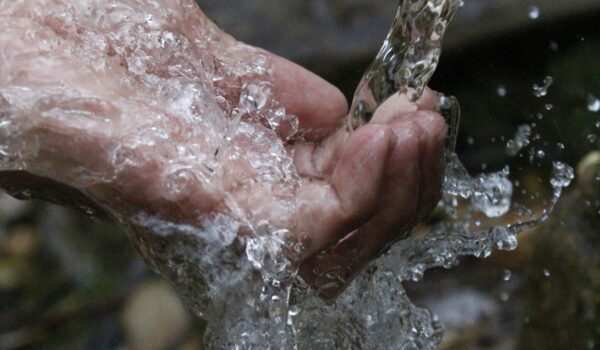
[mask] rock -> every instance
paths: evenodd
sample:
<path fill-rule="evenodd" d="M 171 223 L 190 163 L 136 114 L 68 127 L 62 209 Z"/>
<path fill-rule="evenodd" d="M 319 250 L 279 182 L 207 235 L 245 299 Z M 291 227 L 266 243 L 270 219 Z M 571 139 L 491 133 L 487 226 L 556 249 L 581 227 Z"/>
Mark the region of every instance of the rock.
<path fill-rule="evenodd" d="M 22 284 L 22 280 L 20 274 L 20 266 L 22 262 L 20 260 L 12 259 L 0 259 L 0 291 L 8 290 L 16 288 Z"/>
<path fill-rule="evenodd" d="M 30 202 L 26 201 L 18 200 L 4 193 L 0 192 L 0 221 L 14 219 L 25 214 L 29 208 Z"/>
<path fill-rule="evenodd" d="M 28 257 L 37 252 L 40 245 L 39 239 L 37 234 L 32 226 L 24 225 L 16 227 L 10 231 L 2 243 L 3 247 L 9 255 L 20 257 Z"/>
<path fill-rule="evenodd" d="M 160 280 L 153 280 L 142 283 L 132 294 L 127 301 L 122 314 L 123 325 L 132 349 L 145 350 L 159 350 L 171 347 L 175 344 L 180 342 L 187 332 L 190 326 L 191 320 L 190 316 L 184 308 L 176 293 L 167 282 Z"/>
<path fill-rule="evenodd" d="M 600 151 L 593 151 L 584 157 L 582 161 L 578 164 L 577 171 L 577 187 L 585 197 L 591 200 L 600 198 Z"/>

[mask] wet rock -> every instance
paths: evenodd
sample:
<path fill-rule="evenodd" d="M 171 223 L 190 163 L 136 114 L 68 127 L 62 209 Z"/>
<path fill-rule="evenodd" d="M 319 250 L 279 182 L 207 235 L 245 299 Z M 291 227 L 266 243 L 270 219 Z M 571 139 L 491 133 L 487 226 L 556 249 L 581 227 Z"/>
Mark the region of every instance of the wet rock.
<path fill-rule="evenodd" d="M 588 154 L 579 164 L 577 168 L 577 184 L 578 188 L 587 199 L 600 199 L 600 151 L 595 151 Z"/>
<path fill-rule="evenodd" d="M 0 192 L 0 221 L 11 220 L 23 215 L 27 212 L 30 207 L 30 202 L 18 200 L 4 193 Z"/>
<path fill-rule="evenodd" d="M 0 291 L 13 289 L 19 286 L 22 281 L 20 277 L 20 269 L 22 262 L 18 260 L 12 259 L 0 259 Z"/>
<path fill-rule="evenodd" d="M 32 226 L 24 225 L 16 227 L 10 231 L 1 245 L 6 251 L 8 255 L 20 257 L 27 257 L 33 255 L 39 248 L 39 240 L 37 234 Z"/>
<path fill-rule="evenodd" d="M 135 290 L 128 300 L 122 314 L 123 324 L 132 349 L 145 350 L 159 350 L 168 348 L 180 342 L 190 327 L 190 316 L 184 308 L 176 293 L 167 282 L 156 280 L 143 283 Z"/>

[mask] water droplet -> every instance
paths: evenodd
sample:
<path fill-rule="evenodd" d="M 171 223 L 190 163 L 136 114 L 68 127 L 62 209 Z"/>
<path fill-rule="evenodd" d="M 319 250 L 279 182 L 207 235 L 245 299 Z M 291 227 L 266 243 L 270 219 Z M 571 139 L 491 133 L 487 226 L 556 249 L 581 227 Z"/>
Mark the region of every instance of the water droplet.
<path fill-rule="evenodd" d="M 506 142 L 506 153 L 510 156 L 516 156 L 522 149 L 530 144 L 530 137 L 532 132 L 530 126 L 526 124 L 520 126 L 516 132 L 514 138 Z"/>
<path fill-rule="evenodd" d="M 499 87 L 498 85 L 497 92 L 496 90 L 498 96 L 503 97 L 505 97 L 507 94 L 507 90 L 505 86 L 504 85 L 500 85 Z"/>
<path fill-rule="evenodd" d="M 539 18 L 540 14 L 540 9 L 536 6 L 530 6 L 528 10 L 528 16 L 530 19 L 535 20 Z"/>
<path fill-rule="evenodd" d="M 596 142 L 598 138 L 597 135 L 593 134 L 589 134 L 587 137 L 587 139 L 590 143 L 594 143 Z"/>
<path fill-rule="evenodd" d="M 510 297 L 509 293 L 506 292 L 502 292 L 500 295 L 500 300 L 503 302 L 507 302 L 510 298 Z"/>
<path fill-rule="evenodd" d="M 547 96 L 548 90 L 553 83 L 554 81 L 552 77 L 550 76 L 546 76 L 543 81 L 543 85 L 539 85 L 535 84 L 533 86 L 533 92 L 534 96 L 538 97 L 543 97 Z"/>
<path fill-rule="evenodd" d="M 548 269 L 544 269 L 543 272 L 544 276 L 546 277 L 550 277 L 551 275 L 550 271 Z"/>
<path fill-rule="evenodd" d="M 288 313 L 288 315 L 292 317 L 297 316 L 300 312 L 300 308 L 299 308 L 296 306 L 290 306 Z"/>
<path fill-rule="evenodd" d="M 32 194 L 31 190 L 27 189 L 24 189 L 17 193 L 17 197 L 20 199 L 24 200 L 28 200 L 32 199 Z"/>
<path fill-rule="evenodd" d="M 503 275 L 502 279 L 507 282 L 511 280 L 512 276 L 512 272 L 509 270 L 507 269 L 503 271 Z"/>
<path fill-rule="evenodd" d="M 243 86 L 240 96 L 240 105 L 251 111 L 262 110 L 266 105 L 269 100 L 271 93 L 271 88 L 269 83 L 256 83 L 248 83 Z"/>
<path fill-rule="evenodd" d="M 553 162 L 553 175 L 551 181 L 552 186 L 556 188 L 564 188 L 569 186 L 574 178 L 575 178 L 574 169 L 568 165 L 564 163 L 560 162 Z"/>
<path fill-rule="evenodd" d="M 548 103 L 544 105 L 545 109 L 549 111 L 553 109 L 554 107 L 554 105 L 550 103 Z"/>
<path fill-rule="evenodd" d="M 474 145 L 475 141 L 473 137 L 468 137 L 467 139 L 467 143 L 470 145 Z"/>
<path fill-rule="evenodd" d="M 564 150 L 565 149 L 565 145 L 564 144 L 559 142 L 558 144 L 557 142 L 557 148 L 561 150 Z"/>
<path fill-rule="evenodd" d="M 599 99 L 593 95 L 589 94 L 591 95 L 588 95 L 588 107 L 587 107 L 590 112 L 599 112 L 600 110 L 600 99 Z"/>
<path fill-rule="evenodd" d="M 536 154 L 539 159 L 540 157 L 540 159 L 545 157 L 546 155 L 544 151 L 542 150 L 538 150 Z"/>
<path fill-rule="evenodd" d="M 551 50 L 555 52 L 558 51 L 559 47 L 558 43 L 555 41 L 551 41 L 549 46 Z"/>
<path fill-rule="evenodd" d="M 471 201 L 475 209 L 483 213 L 489 217 L 499 217 L 505 214 L 509 211 L 510 207 L 513 190 L 512 182 L 508 179 L 509 171 L 507 168 L 500 172 L 489 174 L 483 174 L 478 179 L 477 187 L 473 194 Z"/>

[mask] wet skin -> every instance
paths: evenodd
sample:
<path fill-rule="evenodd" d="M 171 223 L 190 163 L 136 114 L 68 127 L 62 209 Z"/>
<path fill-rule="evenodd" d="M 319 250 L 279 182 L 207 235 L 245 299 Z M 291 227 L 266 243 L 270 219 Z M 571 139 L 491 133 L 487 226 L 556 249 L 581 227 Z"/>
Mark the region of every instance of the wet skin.
<path fill-rule="evenodd" d="M 271 79 L 276 97 L 287 110 L 297 116 L 303 140 L 282 141 L 303 181 L 293 194 L 297 207 L 291 212 L 280 212 L 269 187 L 254 187 L 237 190 L 221 183 L 196 183 L 182 194 L 168 197 L 161 177 L 167 164 L 156 155 L 162 152 L 159 144 L 142 151 L 143 165 L 129 168 L 110 181 L 89 181 L 83 178 L 81 169 L 98 174 L 110 174 L 114 169 L 108 155 L 126 131 L 144 128 L 148 114 L 163 112 L 153 107 L 158 96 L 142 82 L 122 83 L 129 72 L 118 52 L 90 47 L 93 58 L 104 63 L 101 71 L 92 66 L 95 62 L 82 60 L 82 54 L 92 44 L 83 39 L 85 30 L 96 30 L 93 14 L 86 13 L 84 1 L 39 1 L 48 12 L 67 10 L 84 28 L 75 28 L 61 18 L 41 15 L 30 6 L 9 2 L 0 3 L 0 121 L 11 119 L 21 131 L 21 143 L 37 143 L 40 151 L 23 159 L 27 165 L 19 171 L 0 172 L 0 185 L 15 192 L 30 189 L 33 196 L 68 204 L 83 203 L 102 212 L 132 213 L 139 209 L 176 222 L 195 224 L 198 217 L 221 210 L 229 210 L 223 204 L 225 197 L 232 196 L 243 209 L 251 212 L 254 222 L 265 220 L 290 229 L 292 234 L 307 240 L 308 244 L 301 258 L 301 272 L 315 285 L 320 285 L 328 271 L 336 270 L 342 283 L 322 293 L 333 297 L 368 262 L 379 255 L 389 244 L 402 237 L 422 218 L 430 212 L 439 199 L 443 172 L 443 150 L 447 128 L 443 119 L 436 111 L 436 94 L 429 89 L 417 103 L 411 103 L 403 96 L 394 96 L 378 109 L 370 123 L 349 134 L 343 126 L 342 118 L 349 112 L 347 102 L 338 89 L 319 77 L 286 59 L 236 41 L 209 21 L 192 0 L 118 1 L 126 10 L 162 16 L 164 8 L 169 10 L 168 28 L 194 43 L 219 42 L 182 51 L 185 63 L 220 59 L 233 65 L 243 65 L 262 54 L 271 61 Z M 222 80 L 218 82 L 198 81 L 208 86 L 219 84 L 215 89 L 234 105 L 239 99 L 239 83 Z M 32 102 L 20 95 L 2 96 L 3 90 L 25 87 L 34 93 L 52 90 L 56 98 Z M 172 62 L 159 57 L 161 52 L 147 52 L 156 63 L 154 69 L 158 75 L 177 74 L 167 69 Z M 45 111 L 84 110 L 86 118 L 61 115 L 45 119 Z M 178 120 L 165 112 L 162 128 L 181 128 Z M 203 66 L 186 63 L 199 81 Z M 243 173 L 232 163 L 226 165 L 229 174 Z M 147 234 L 135 229 L 135 223 L 124 222 L 120 220 L 137 234 Z M 99 119 L 112 121 L 99 127 Z M 71 98 L 74 90 L 79 96 L 76 101 Z M 60 43 L 58 47 L 47 44 L 55 41 Z M 187 139 L 174 139 L 184 145 Z M 224 65 L 220 69 L 238 69 Z M 108 45 L 120 46 L 118 40 Z"/>

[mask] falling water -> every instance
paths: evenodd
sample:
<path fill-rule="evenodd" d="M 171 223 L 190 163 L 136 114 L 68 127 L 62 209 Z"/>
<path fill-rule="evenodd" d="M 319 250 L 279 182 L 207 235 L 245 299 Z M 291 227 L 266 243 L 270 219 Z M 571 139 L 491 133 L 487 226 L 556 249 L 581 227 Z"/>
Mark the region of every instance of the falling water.
<path fill-rule="evenodd" d="M 548 216 L 558 198 L 574 177 L 571 167 L 555 161 L 551 184 L 554 196 L 539 215 L 515 203 L 509 167 L 493 173 L 470 176 L 453 151 L 458 124 L 458 104 L 454 98 L 441 97 L 440 110 L 450 125 L 443 197 L 437 209 L 444 219 L 392 246 L 385 254 L 368 266 L 335 301 L 326 301 L 298 275 L 296 258 L 305 248 L 301 242 L 290 239 L 289 230 L 266 221 L 254 222 L 251 213 L 245 212 L 234 196 L 224 199 L 231 211 L 203 217 L 200 225 L 184 224 L 163 217 L 107 204 L 103 207 L 129 227 L 138 249 L 151 266 L 174 283 L 189 308 L 209 322 L 204 341 L 209 349 L 434 349 L 443 337 L 443 326 L 434 314 L 413 304 L 404 290 L 403 281 L 418 281 L 430 267 L 454 267 L 461 256 L 488 257 L 494 249 L 515 250 L 519 231 L 534 226 Z M 163 198 L 185 198 L 193 184 L 222 184 L 229 179 L 227 161 L 243 165 L 245 183 L 235 184 L 242 189 L 278 190 L 277 207 L 291 212 L 296 205 L 291 194 L 302 182 L 282 141 L 297 130 L 298 120 L 273 98 L 268 59 L 260 55 L 247 62 L 241 53 L 225 57 L 212 68 L 208 57 L 201 64 L 191 59 L 210 50 L 180 33 L 163 31 L 168 15 L 159 8 L 153 16 L 125 8 L 98 17 L 106 20 L 87 24 L 90 30 L 72 35 L 85 35 L 85 41 L 101 43 L 109 42 L 127 71 L 123 87 L 143 86 L 130 94 L 139 97 L 146 90 L 159 101 L 149 107 L 132 105 L 132 96 L 115 94 L 100 112 L 128 115 L 153 115 L 142 126 L 128 132 L 109 154 L 110 170 L 93 172 L 82 168 L 73 174 L 56 174 L 34 160 L 43 151 L 21 141 L 31 113 L 21 113 L 22 105 L 41 113 L 48 119 L 62 117 L 64 110 L 69 116 L 87 118 L 85 107 L 97 100 L 83 101 L 79 96 L 62 96 L 60 101 L 48 91 L 9 86 L 0 88 L 0 115 L 8 115 L 0 126 L 0 169 L 24 170 L 70 182 L 81 188 L 91 188 L 92 184 L 113 181 L 131 169 L 147 165 L 148 159 L 170 165 L 152 181 L 167 184 Z M 385 43 L 357 89 L 348 123 L 350 130 L 367 123 L 379 104 L 395 93 L 406 93 L 414 101 L 419 97 L 438 64 L 443 36 L 461 0 L 403 0 Z M 69 52 L 87 62 L 97 62 L 100 71 L 106 55 L 101 44 L 86 50 Z M 222 98 L 219 82 L 226 81 L 239 82 L 239 104 L 228 105 Z M 119 123 L 107 117 L 99 120 L 83 119 L 99 133 L 106 129 L 102 123 Z M 45 7 L 17 1 L 14 6 L 35 7 L 40 16 L 52 16 Z M 98 1 L 80 8 L 107 12 Z M 334 269 L 324 276 L 335 284 L 341 278 Z M 161 72 L 154 63 L 157 58 L 170 69 Z M 66 22 L 77 7 L 64 7 Z M 508 216 L 514 207 L 520 208 L 518 217 Z M 525 142 L 515 139 L 514 153 Z M 472 225 L 474 218 L 485 220 L 484 224 Z M 216 39 L 206 45 L 225 45 Z M 539 89 L 542 96 L 552 82 Z M 46 111 L 49 102 L 55 102 L 55 108 Z M 223 67 L 239 67 L 229 72 Z M 16 46 L 22 41 L 10 39 Z"/>

